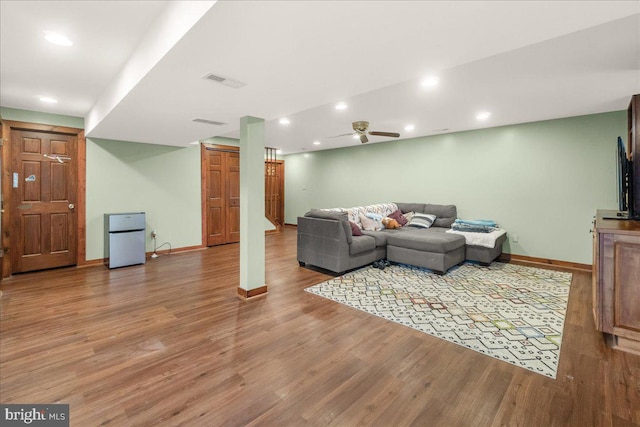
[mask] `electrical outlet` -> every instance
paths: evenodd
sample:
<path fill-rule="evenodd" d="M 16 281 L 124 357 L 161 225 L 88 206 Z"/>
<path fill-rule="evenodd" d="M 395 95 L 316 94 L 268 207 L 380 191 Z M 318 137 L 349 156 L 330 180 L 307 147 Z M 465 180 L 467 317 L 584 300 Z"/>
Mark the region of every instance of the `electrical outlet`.
<path fill-rule="evenodd" d="M 515 234 L 513 234 L 512 233 L 511 238 L 514 243 L 518 243 L 519 239 L 519 235 Z"/>
<path fill-rule="evenodd" d="M 151 238 L 155 239 L 157 237 L 157 233 L 156 230 L 152 230 L 151 233 Z"/>

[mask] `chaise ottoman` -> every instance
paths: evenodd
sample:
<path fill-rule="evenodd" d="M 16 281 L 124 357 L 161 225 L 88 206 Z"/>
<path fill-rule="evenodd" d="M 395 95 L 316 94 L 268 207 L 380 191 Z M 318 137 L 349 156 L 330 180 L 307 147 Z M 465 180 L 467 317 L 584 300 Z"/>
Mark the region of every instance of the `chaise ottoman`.
<path fill-rule="evenodd" d="M 411 232 L 403 232 L 391 234 L 387 238 L 387 260 L 394 262 L 413 265 L 430 269 L 440 274 L 446 273 L 449 269 L 465 260 L 465 247 L 466 241 L 464 237 L 459 235 L 424 231 L 415 230 Z"/>

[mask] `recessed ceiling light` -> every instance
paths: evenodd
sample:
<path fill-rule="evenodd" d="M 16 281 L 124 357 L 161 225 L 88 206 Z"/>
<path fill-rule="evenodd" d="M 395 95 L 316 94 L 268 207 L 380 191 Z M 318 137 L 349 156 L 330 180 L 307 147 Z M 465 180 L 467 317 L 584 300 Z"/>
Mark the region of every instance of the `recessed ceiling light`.
<path fill-rule="evenodd" d="M 290 124 L 290 120 L 287 118 L 281 118 L 279 121 L 279 123 L 283 125 L 287 125 Z"/>
<path fill-rule="evenodd" d="M 190 145 L 199 145 L 200 143 L 200 141 L 193 141 L 195 142 L 191 142 Z"/>
<path fill-rule="evenodd" d="M 491 113 L 486 111 L 485 112 L 481 112 L 476 115 L 476 119 L 481 121 L 486 120 L 490 117 Z"/>
<path fill-rule="evenodd" d="M 339 110 L 343 110 L 347 108 L 347 104 L 343 102 L 338 102 L 340 103 L 336 104 L 335 109 Z"/>
<path fill-rule="evenodd" d="M 360 135 L 356 133 L 357 134 L 355 134 L 351 137 L 354 139 L 359 139 L 360 137 Z"/>
<path fill-rule="evenodd" d="M 62 46 L 71 46 L 74 44 L 73 43 L 70 39 L 63 35 L 58 33 L 53 32 L 45 31 L 45 36 L 44 38 L 51 43 Z"/>
<path fill-rule="evenodd" d="M 281 149 L 277 149 L 276 152 L 276 154 L 282 154 L 282 150 Z"/>
<path fill-rule="evenodd" d="M 322 143 L 319 141 L 315 141 L 314 140 L 313 145 L 319 145 Z"/>
<path fill-rule="evenodd" d="M 42 96 L 39 98 L 41 102 L 52 104 L 58 103 L 58 100 L 51 97 Z"/>
<path fill-rule="evenodd" d="M 415 125 L 411 124 L 409 124 L 404 127 L 404 130 L 410 132 L 414 130 L 415 130 Z"/>
<path fill-rule="evenodd" d="M 439 82 L 439 78 L 436 76 L 429 76 L 427 77 L 426 77 L 422 80 L 421 85 L 428 88 L 437 86 Z"/>

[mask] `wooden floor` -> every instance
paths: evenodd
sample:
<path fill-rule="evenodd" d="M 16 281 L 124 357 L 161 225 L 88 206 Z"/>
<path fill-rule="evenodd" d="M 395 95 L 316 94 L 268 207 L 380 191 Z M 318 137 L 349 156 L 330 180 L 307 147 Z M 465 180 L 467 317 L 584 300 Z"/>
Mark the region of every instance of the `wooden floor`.
<path fill-rule="evenodd" d="M 72 426 L 305 426 L 627 426 L 640 425 L 640 357 L 609 349 L 594 329 L 590 311 L 590 275 L 574 273 L 557 380 L 552 379 L 302 291 L 330 276 L 298 266 L 295 256 L 296 230 L 287 227 L 281 234 L 267 235 L 267 297 L 244 303 L 235 296 L 238 283 L 238 244 L 160 257 L 144 265 L 111 270 L 101 266 L 62 269 L 16 276 L 1 283 L 0 399 L 2 403 L 70 403 Z"/>

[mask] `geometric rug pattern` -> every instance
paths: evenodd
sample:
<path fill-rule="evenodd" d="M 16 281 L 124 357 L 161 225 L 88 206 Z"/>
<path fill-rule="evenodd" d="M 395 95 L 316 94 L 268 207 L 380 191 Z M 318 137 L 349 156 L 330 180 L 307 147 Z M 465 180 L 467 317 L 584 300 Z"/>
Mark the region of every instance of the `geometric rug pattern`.
<path fill-rule="evenodd" d="M 409 327 L 512 364 L 555 379 L 558 365 L 564 323 L 572 274 L 504 263 L 494 262 L 489 267 L 471 263 L 465 263 L 448 271 L 446 275 L 438 275 L 427 269 L 407 265 L 395 264 L 382 270 L 369 266 L 326 281 L 305 289 L 309 292 Z"/>

